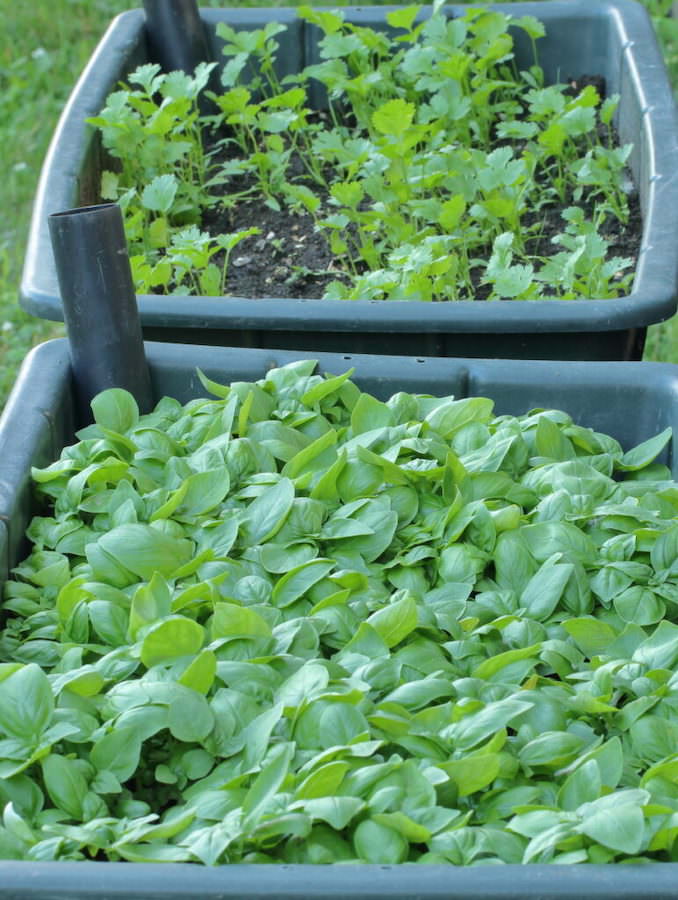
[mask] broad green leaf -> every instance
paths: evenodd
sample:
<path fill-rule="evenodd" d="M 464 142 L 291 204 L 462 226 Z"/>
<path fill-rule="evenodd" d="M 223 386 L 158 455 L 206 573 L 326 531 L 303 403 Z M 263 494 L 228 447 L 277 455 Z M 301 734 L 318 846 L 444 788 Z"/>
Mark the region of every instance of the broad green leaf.
<path fill-rule="evenodd" d="M 386 696 L 385 701 L 393 703 L 397 703 L 409 709 L 419 709 L 429 705 L 437 699 L 450 697 L 454 690 L 448 678 L 428 676 L 421 679 L 409 681 L 397 687 Z"/>
<path fill-rule="evenodd" d="M 656 763 L 674 753 L 678 732 L 678 726 L 675 722 L 650 713 L 642 716 L 632 724 L 629 730 L 632 745 L 636 754 L 645 761 Z"/>
<path fill-rule="evenodd" d="M 672 435 L 672 429 L 668 427 L 658 435 L 640 444 L 631 450 L 627 451 L 622 457 L 617 467 L 624 471 L 635 471 L 643 468 L 651 463 L 661 452 L 671 439 Z"/>
<path fill-rule="evenodd" d="M 17 738 L 28 743 L 36 743 L 51 721 L 54 710 L 54 700 L 51 687 L 47 677 L 38 665 L 28 664 L 13 671 L 0 682 L 0 728 L 7 736 Z"/>
<path fill-rule="evenodd" d="M 191 743 L 203 741 L 213 729 L 215 724 L 214 715 L 205 698 L 197 692 L 186 688 L 176 691 L 176 696 L 171 702 L 169 706 L 168 727 L 173 737 L 180 741 Z"/>
<path fill-rule="evenodd" d="M 365 807 L 364 801 L 357 797 L 331 796 L 323 796 L 306 799 L 303 806 L 305 813 L 314 819 L 326 822 L 338 831 L 343 830 Z"/>
<path fill-rule="evenodd" d="M 224 467 L 190 475 L 182 485 L 185 490 L 177 509 L 178 514 L 185 516 L 196 516 L 204 514 L 212 510 L 222 502 L 229 492 L 230 480 L 228 469 Z"/>
<path fill-rule="evenodd" d="M 226 822 L 198 829 L 192 833 L 188 849 L 193 858 L 207 865 L 213 866 L 217 864 L 222 855 L 228 847 L 239 835 L 238 829 L 241 810 L 234 811 L 226 818 Z"/>
<path fill-rule="evenodd" d="M 666 609 L 664 602 L 652 591 L 639 585 L 636 585 L 625 590 L 614 599 L 614 608 L 623 621 L 643 626 L 651 625 L 660 621 L 664 616 Z"/>
<path fill-rule="evenodd" d="M 512 23 L 514 26 L 522 28 L 531 38 L 535 39 L 544 36 L 545 32 L 544 24 L 536 17 L 529 15 L 518 17 L 512 17 Z"/>
<path fill-rule="evenodd" d="M 212 380 L 198 368 L 196 368 L 196 372 L 200 381 L 204 388 L 216 397 L 225 398 L 229 397 L 231 394 L 231 387 L 226 385 L 222 385 Z"/>
<path fill-rule="evenodd" d="M 210 629 L 212 640 L 223 637 L 234 638 L 266 638 L 271 636 L 271 628 L 268 622 L 255 610 L 247 607 L 229 603 L 218 603 L 215 607 Z"/>
<path fill-rule="evenodd" d="M 294 736 L 301 748 L 308 749 L 323 749 L 349 743 L 368 730 L 368 724 L 363 714 L 354 706 L 347 702 L 334 702 L 317 699 L 300 714 L 295 725 Z"/>
<path fill-rule="evenodd" d="M 99 693 L 105 682 L 103 676 L 93 666 L 85 665 L 71 671 L 60 678 L 52 686 L 57 693 L 66 688 L 71 692 L 80 696 L 85 697 L 95 696 Z"/>
<path fill-rule="evenodd" d="M 314 661 L 308 661 L 298 669 L 287 679 L 282 683 L 276 692 L 276 701 L 282 703 L 285 708 L 295 708 L 301 705 L 303 701 L 310 698 L 327 687 L 329 680 L 329 674 L 327 668 Z"/>
<path fill-rule="evenodd" d="M 116 851 L 124 860 L 132 862 L 153 864 L 164 863 L 188 862 L 192 858 L 189 849 L 172 844 L 157 842 L 135 844 L 120 843 L 116 844 Z"/>
<path fill-rule="evenodd" d="M 548 731 L 539 735 L 525 745 L 520 751 L 518 755 L 521 763 L 525 766 L 533 767 L 538 766 L 547 766 L 551 768 L 560 768 L 570 761 L 582 750 L 583 740 L 580 736 L 563 731 Z"/>
<path fill-rule="evenodd" d="M 294 502 L 295 492 L 292 482 L 288 479 L 282 478 L 276 484 L 262 492 L 250 505 L 240 530 L 245 540 L 252 546 L 264 543 L 272 537 L 282 526 Z"/>
<path fill-rule="evenodd" d="M 278 580 L 273 590 L 271 601 L 277 608 L 284 608 L 295 602 L 309 591 L 311 587 L 322 579 L 336 566 L 332 560 L 322 559 L 314 559 L 290 570 Z"/>
<path fill-rule="evenodd" d="M 260 554 L 260 562 L 267 572 L 275 574 L 284 574 L 314 559 L 316 551 L 313 545 L 304 543 L 291 546 L 274 543 L 268 543 L 262 546 Z"/>
<path fill-rule="evenodd" d="M 225 517 L 219 521 L 201 525 L 199 530 L 195 537 L 197 541 L 197 550 L 201 552 L 205 549 L 211 550 L 215 559 L 224 558 L 228 556 L 236 540 L 238 534 L 239 524 L 236 516 Z"/>
<path fill-rule="evenodd" d="M 607 651 L 617 635 L 610 625 L 591 616 L 584 617 L 567 619 L 562 623 L 562 627 L 568 632 L 578 646 L 587 657 L 597 656 Z"/>
<path fill-rule="evenodd" d="M 120 434 L 125 434 L 138 423 L 139 415 L 139 408 L 134 398 L 128 391 L 117 388 L 110 388 L 98 394 L 91 402 L 95 423 L 113 432 Z"/>
<path fill-rule="evenodd" d="M 168 662 L 179 657 L 197 654 L 203 645 L 205 633 L 204 628 L 192 619 L 178 615 L 173 615 L 156 624 L 151 626 L 144 637 L 141 648 L 141 659 L 145 666 L 149 668 L 159 663 Z"/>
<path fill-rule="evenodd" d="M 448 400 L 434 409 L 426 416 L 425 421 L 431 429 L 435 431 L 448 440 L 459 430 L 471 422 L 487 422 L 491 418 L 494 404 L 491 400 L 484 398 L 466 398 L 459 400 Z"/>
<path fill-rule="evenodd" d="M 215 654 L 210 650 L 206 648 L 200 652 L 184 671 L 179 679 L 179 683 L 188 687 L 203 695 L 207 695 L 213 684 L 216 675 L 217 667 L 217 660 Z"/>
<path fill-rule="evenodd" d="M 565 460 L 574 458 L 575 454 L 572 444 L 557 425 L 546 416 L 541 416 L 536 430 L 535 439 L 537 451 L 541 456 L 556 460 Z"/>
<path fill-rule="evenodd" d="M 651 635 L 637 647 L 632 656 L 633 660 L 647 665 L 650 669 L 669 668 L 673 666 L 678 658 L 678 626 L 666 620 L 659 623 Z"/>
<path fill-rule="evenodd" d="M 313 407 L 324 399 L 339 391 L 341 387 L 354 373 L 356 369 L 352 368 L 340 376 L 328 377 L 319 382 L 303 394 L 300 399 L 303 404 L 309 407 Z"/>
<path fill-rule="evenodd" d="M 371 614 L 366 621 L 368 625 L 372 626 L 388 647 L 392 647 L 404 640 L 417 626 L 418 620 L 416 599 L 408 592 L 404 592 L 403 596 Z"/>
<path fill-rule="evenodd" d="M 338 437 L 337 433 L 334 429 L 327 431 L 310 444 L 297 452 L 285 465 L 281 473 L 290 478 L 296 478 L 305 471 L 312 470 L 320 470 L 323 462 L 325 462 L 327 454 L 336 445 Z M 332 461 L 336 460 L 336 453 L 332 451 Z"/>
<path fill-rule="evenodd" d="M 354 435 L 362 434 L 384 426 L 390 426 L 394 424 L 393 414 L 388 406 L 366 393 L 362 393 L 351 413 L 351 428 Z"/>
<path fill-rule="evenodd" d="M 453 739 L 456 748 L 461 750 L 470 749 L 479 743 L 506 726 L 515 718 L 533 707 L 533 703 L 510 697 L 509 698 L 489 703 L 480 710 L 467 716 L 460 721 L 448 727 L 445 732 Z"/>
<path fill-rule="evenodd" d="M 466 203 L 463 194 L 457 194 L 444 201 L 441 205 L 438 217 L 438 222 L 445 231 L 449 232 L 453 232 L 458 226 L 466 209 Z"/>
<path fill-rule="evenodd" d="M 110 771 L 122 784 L 134 774 L 138 767 L 142 745 L 139 734 L 130 728 L 116 728 L 103 736 L 94 744 L 90 752 L 90 760 L 99 771 Z"/>
<path fill-rule="evenodd" d="M 150 580 L 156 572 L 162 575 L 169 576 L 181 566 L 188 562 L 192 555 L 192 545 L 188 540 L 175 538 L 153 527 L 139 523 L 119 526 L 101 537 L 98 542 L 99 548 L 126 569 L 146 580 Z"/>
<path fill-rule="evenodd" d="M 336 794 L 349 768 L 349 764 L 341 760 L 337 760 L 318 767 L 306 777 L 297 788 L 295 793 L 298 798 L 307 800 L 322 797 L 327 797 Z"/>
<path fill-rule="evenodd" d="M 473 672 L 473 677 L 488 680 L 508 666 L 516 662 L 538 656 L 543 644 L 538 643 L 524 648 L 519 648 L 494 655 L 480 664 Z"/>
<path fill-rule="evenodd" d="M 286 743 L 275 746 L 266 764 L 254 780 L 243 800 L 242 807 L 245 823 L 250 824 L 259 817 L 278 790 L 288 772 L 291 761 L 294 755 L 295 747 L 294 743 Z"/>
<path fill-rule="evenodd" d="M 340 11 L 336 12 L 330 12 L 323 10 L 318 10 L 308 6 L 303 5 L 297 8 L 297 13 L 299 17 L 319 26 L 326 34 L 333 34 L 339 30 L 342 26 L 344 19 L 343 15 Z"/>
<path fill-rule="evenodd" d="M 651 561 L 654 568 L 659 572 L 666 570 L 674 574 L 678 574 L 678 525 L 674 525 L 669 530 L 658 537 L 651 550 Z"/>
<path fill-rule="evenodd" d="M 80 820 L 83 816 L 83 806 L 88 790 L 88 785 L 77 761 L 60 755 L 50 753 L 41 763 L 46 790 L 56 807 L 65 811 L 69 818 Z"/>
<path fill-rule="evenodd" d="M 368 534 L 342 539 L 339 545 L 333 548 L 333 553 L 343 555 L 357 553 L 367 562 L 375 562 L 392 543 L 398 524 L 398 514 L 386 506 L 382 500 L 369 500 L 353 517 L 372 531 Z"/>
<path fill-rule="evenodd" d="M 135 592 L 133 596 L 129 620 L 129 629 L 131 636 L 135 638 L 140 629 L 146 626 L 151 625 L 170 615 L 172 602 L 170 589 L 166 581 L 157 571 L 147 584 L 141 585 Z"/>
<path fill-rule="evenodd" d="M 619 737 L 613 737 L 598 747 L 590 751 L 582 757 L 582 761 L 595 760 L 600 776 L 603 785 L 610 789 L 617 787 L 622 777 L 623 772 L 624 760 L 622 745 Z"/>
<path fill-rule="evenodd" d="M 282 705 L 278 703 L 260 714 L 249 723 L 244 732 L 244 761 L 246 767 L 253 767 L 259 764 L 266 752 L 273 729 L 280 720 L 283 710 Z"/>
<path fill-rule="evenodd" d="M 557 606 L 574 570 L 573 565 L 567 563 L 561 564 L 547 562 L 534 574 L 526 586 L 520 598 L 520 604 L 525 607 L 527 614 L 538 621 L 546 621 L 552 614 Z"/>
<path fill-rule="evenodd" d="M 528 547 L 528 543 L 524 536 L 524 529 L 504 532 L 498 536 L 494 551 L 495 580 L 501 588 L 507 588 L 519 593 L 523 591 L 538 568 L 537 564 Z"/>
<path fill-rule="evenodd" d="M 372 819 L 365 819 L 357 827 L 354 833 L 353 840 L 356 853 L 363 862 L 382 864 L 397 864 L 402 862 L 406 859 L 409 848 L 409 843 L 399 832 L 389 826 L 380 824 Z"/>
<path fill-rule="evenodd" d="M 642 809 L 638 806 L 620 803 L 614 807 L 591 813 L 587 810 L 583 814 L 583 820 L 578 829 L 581 833 L 595 841 L 615 851 L 632 855 L 637 854 L 643 846 L 644 840 L 644 818 Z M 590 804 L 591 808 L 596 805 Z"/>
<path fill-rule="evenodd" d="M 336 479 L 336 489 L 339 496 L 344 503 L 349 503 L 356 499 L 373 496 L 384 482 L 383 467 L 355 459 L 346 461 Z"/>
<path fill-rule="evenodd" d="M 448 775 L 457 786 L 459 797 L 465 797 L 477 792 L 488 786 L 498 777 L 501 767 L 501 756 L 496 753 L 477 753 L 458 759 L 453 759 L 439 765 Z"/>
<path fill-rule="evenodd" d="M 543 522 L 526 526 L 521 530 L 530 551 L 539 562 L 544 562 L 556 553 L 566 553 L 571 554 L 584 564 L 592 563 L 596 556 L 595 545 L 590 537 L 571 523 L 563 522 Z"/>
<path fill-rule="evenodd" d="M 590 759 L 576 769 L 565 781 L 559 791 L 558 796 L 559 805 L 565 810 L 573 811 L 583 804 L 595 800 L 600 796 L 602 785 L 598 765 L 594 759 Z"/>

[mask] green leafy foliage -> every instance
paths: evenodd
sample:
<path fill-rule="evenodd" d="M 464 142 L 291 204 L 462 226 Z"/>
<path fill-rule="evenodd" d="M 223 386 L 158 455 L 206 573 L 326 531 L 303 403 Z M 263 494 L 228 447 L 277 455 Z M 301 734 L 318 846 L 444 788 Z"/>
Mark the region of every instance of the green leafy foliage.
<path fill-rule="evenodd" d="M 111 94 L 103 113 L 90 121 L 101 129 L 105 148 L 122 162 L 122 174 L 102 173 L 102 196 L 121 201 L 137 288 L 140 292 L 225 294 L 231 245 L 254 234 L 255 229 L 214 237 L 199 228 L 202 212 L 219 204 L 224 210 L 255 196 L 271 208 L 309 217 L 335 256 L 325 298 L 444 301 L 482 299 L 611 298 L 629 291 L 634 260 L 610 255 L 606 233 L 629 219 L 626 164 L 632 145 L 615 146 L 612 123 L 619 97 L 601 98 L 593 86 L 546 85 L 536 59 L 536 41 L 545 31 L 538 19 L 475 7 L 451 21 L 438 4 L 427 18 L 417 5 L 386 13 L 391 34 L 346 21 L 343 13 L 299 7 L 298 16 L 320 29 L 319 62 L 280 80 L 276 60 L 281 24 L 243 33 L 221 22 L 216 29 L 224 43 L 223 94 L 209 92 L 211 115 L 200 114 L 198 100 L 211 72 L 203 64 L 192 78 L 181 73 L 161 74 L 157 65 L 143 65 L 130 76 L 130 84 Z M 525 31 L 535 52 L 534 64 L 519 72 L 513 53 L 513 32 Z M 328 98 L 324 116 L 312 112 L 311 94 L 319 85 Z M 565 222 L 553 224 L 557 209 Z"/>
<path fill-rule="evenodd" d="M 315 375 L 313 361 L 271 370 L 260 382 L 220 385 L 201 373 L 203 384 L 217 399 L 163 400 L 146 416 L 123 390 L 107 390 L 92 401 L 96 420 L 56 462 L 32 473 L 45 509 L 29 526 L 33 549 L 6 584 L 0 650 L 0 858 L 223 862 L 487 863 L 676 860 L 677 709 L 673 690 L 678 652 L 678 492 L 660 458 L 671 436 L 667 432 L 629 449 L 552 409 L 497 417 L 490 399 L 396 395 L 384 402 L 359 391 L 348 376 Z"/>

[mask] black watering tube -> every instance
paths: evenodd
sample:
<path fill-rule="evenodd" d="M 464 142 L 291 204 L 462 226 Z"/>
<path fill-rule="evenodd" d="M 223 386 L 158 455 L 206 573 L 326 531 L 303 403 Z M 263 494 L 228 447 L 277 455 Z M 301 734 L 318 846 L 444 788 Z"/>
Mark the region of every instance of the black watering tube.
<path fill-rule="evenodd" d="M 165 72 L 180 70 L 190 74 L 200 62 L 210 62 L 209 47 L 196 0 L 143 0 L 146 17 L 146 29 L 149 52 L 149 58 L 159 63 Z"/>
<path fill-rule="evenodd" d="M 72 365 L 81 415 L 84 421 L 91 421 L 90 401 L 98 392 L 111 387 L 125 388 L 134 396 L 141 411 L 148 412 L 153 404 L 150 376 L 144 350 L 141 328 L 120 208 L 115 204 L 110 203 L 58 212 L 49 216 L 48 221 L 70 347 Z"/>

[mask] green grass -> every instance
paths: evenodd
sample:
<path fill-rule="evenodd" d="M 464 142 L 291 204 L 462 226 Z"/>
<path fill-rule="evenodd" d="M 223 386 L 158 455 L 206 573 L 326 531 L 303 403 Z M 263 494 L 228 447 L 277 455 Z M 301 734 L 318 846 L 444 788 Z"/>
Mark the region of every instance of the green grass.
<path fill-rule="evenodd" d="M 17 3 L 12 0 L 0 0 L 0 111 L 0 144 L 3 150 L 3 177 L 0 183 L 0 208 L 4 212 L 0 222 L 0 405 L 4 401 L 21 361 L 30 347 L 43 340 L 63 333 L 62 326 L 32 318 L 18 307 L 17 296 L 33 197 L 43 157 L 61 109 L 78 75 L 109 20 L 122 9 L 132 5 L 113 0 L 36 0 L 30 3 Z"/>
<path fill-rule="evenodd" d="M 32 202 L 43 157 L 61 109 L 87 59 L 110 19 L 119 12 L 140 5 L 134 0 L 32 0 L 28 3 L 0 0 L 0 144 L 2 148 L 3 176 L 0 180 L 0 312 L 0 408 L 3 404 L 22 360 L 32 345 L 63 333 L 63 326 L 32 318 L 19 309 L 17 297 Z M 673 83 L 678 87 L 678 21 L 666 17 L 672 0 L 644 0 L 655 20 Z M 650 328 L 645 359 L 678 362 L 678 316 L 668 322 Z M 265 0 L 244 5 L 276 5 Z M 207 5 L 224 5 L 224 0 L 212 0 Z M 331 0 L 324 0 L 323 5 L 331 5 Z"/>

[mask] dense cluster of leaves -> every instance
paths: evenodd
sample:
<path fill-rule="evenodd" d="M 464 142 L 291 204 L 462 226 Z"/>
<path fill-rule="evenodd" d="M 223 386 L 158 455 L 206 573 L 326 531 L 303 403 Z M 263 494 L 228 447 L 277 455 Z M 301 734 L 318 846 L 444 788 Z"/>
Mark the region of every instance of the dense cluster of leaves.
<path fill-rule="evenodd" d="M 440 2 L 423 22 L 417 5 L 386 13 L 390 34 L 344 21 L 343 13 L 300 8 L 299 15 L 323 32 L 318 44 L 321 62 L 278 81 L 275 62 L 281 23 L 269 23 L 261 30 L 241 32 L 221 23 L 217 29 L 228 60 L 220 77 L 226 92 L 211 96 L 217 115 L 200 115 L 197 102 L 214 65 L 201 65 L 193 78 L 181 73 L 161 74 L 157 65 L 143 65 L 130 76 L 130 86 L 111 94 L 101 115 L 91 121 L 101 128 L 105 147 L 121 162 L 121 173 L 103 172 L 102 196 L 120 201 L 125 210 L 138 290 L 224 294 L 230 248 L 254 231 L 212 237 L 199 229 L 201 211 L 213 204 L 231 205 L 256 195 L 277 210 L 283 205 L 311 218 L 330 245 L 340 277 L 330 283 L 324 296 L 335 299 L 453 300 L 473 299 L 480 283 L 491 299 L 615 297 L 629 289 L 631 259 L 611 257 L 600 229 L 606 219 L 628 220 L 624 170 L 631 146 L 614 147 L 610 128 L 618 97 L 602 99 L 591 84 L 572 96 L 566 85 L 545 86 L 542 70 L 536 64 L 518 73 L 509 28 L 524 30 L 533 44 L 545 32 L 539 20 L 475 8 L 449 21 Z M 562 231 L 550 239 L 542 235 L 551 210 L 564 209 Z M 325 91 L 328 111 L 320 119 L 310 111 L 309 89 Z M 209 129 L 223 136 L 205 157 Z M 225 248 L 227 258 L 218 266 L 213 259 Z"/>
<path fill-rule="evenodd" d="M 569 863 L 678 858 L 677 678 L 678 644 L 678 488 L 657 458 L 671 437 L 668 431 L 625 453 L 615 439 L 580 426 L 559 410 L 535 410 L 521 417 L 495 416 L 490 399 L 395 395 L 385 403 L 360 391 L 348 376 L 319 376 L 307 360 L 271 371 L 258 383 L 202 384 L 219 399 L 164 400 L 141 418 L 131 396 L 114 388 L 93 400 L 94 423 L 54 463 L 32 473 L 50 513 L 34 519 L 28 533 L 35 546 L 6 587 L 0 650 L 0 858 L 226 862 Z"/>

